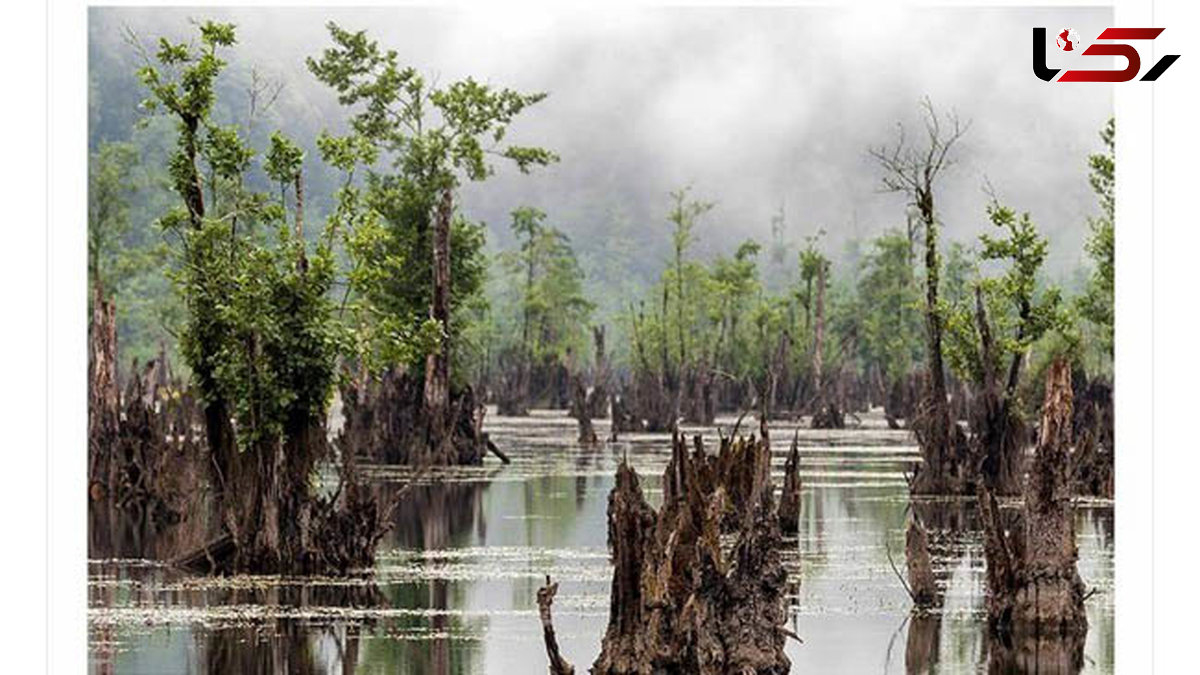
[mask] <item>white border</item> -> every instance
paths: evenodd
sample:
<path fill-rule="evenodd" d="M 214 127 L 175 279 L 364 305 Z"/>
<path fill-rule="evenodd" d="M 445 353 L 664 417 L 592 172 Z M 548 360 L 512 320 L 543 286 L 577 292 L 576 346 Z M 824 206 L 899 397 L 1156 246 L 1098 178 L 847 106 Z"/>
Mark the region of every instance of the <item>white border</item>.
<path fill-rule="evenodd" d="M 1200 597 L 1195 581 L 1200 545 L 1195 514 L 1196 478 L 1200 473 L 1200 455 L 1195 438 L 1195 384 L 1200 375 L 1197 346 L 1196 253 L 1200 248 L 1196 211 L 1196 162 L 1200 148 L 1200 131 L 1195 123 L 1200 97 L 1196 87 L 1200 55 L 1195 48 L 1200 30 L 1200 9 L 1195 2 L 1158 1 L 1151 4 L 1153 25 L 1168 27 L 1154 45 L 1155 54 L 1181 54 L 1174 78 L 1168 81 L 1169 71 L 1152 91 L 1153 138 L 1152 171 L 1153 192 L 1152 213 L 1154 314 L 1153 347 L 1153 475 L 1151 483 L 1154 552 L 1151 582 L 1154 598 L 1151 621 L 1155 669 L 1164 673 L 1197 672 L 1193 615 Z M 1135 456 L 1148 447 L 1145 438 L 1134 440 Z M 1131 597 L 1140 585 L 1121 590 Z"/>
<path fill-rule="evenodd" d="M 0 491 L 0 517 L 4 518 L 3 537 L 8 549 L 0 559 L 4 579 L 9 580 L 3 602 L 7 610 L 0 615 L 1 635 L 25 647 L 14 652 L 15 662 L 30 661 L 29 673 L 44 662 L 47 621 L 46 569 L 48 500 L 46 495 L 47 323 L 47 240 L 44 185 L 48 181 L 45 110 L 47 91 L 45 51 L 46 13 L 43 5 L 29 2 L 5 17 L 8 25 L 22 27 L 9 33 L 0 47 L 0 63 L 5 64 L 5 90 L 15 93 L 5 110 L 6 148 L 0 170 L 6 205 L 4 244 L 0 249 L 0 286 L 5 292 L 3 307 L 6 324 L 2 331 L 5 385 L 0 391 L 0 406 L 5 424 L 4 486 Z"/>
<path fill-rule="evenodd" d="M 1185 436 L 1173 437 L 1173 463 L 1188 455 L 1191 472 L 1154 457 L 1153 418 L 1172 416 L 1194 416 L 1195 399 L 1182 379 L 1172 393 L 1153 378 L 1155 365 L 1180 377 L 1197 358 L 1181 318 L 1194 315 L 1194 297 L 1177 317 L 1164 317 L 1162 297 L 1156 314 L 1153 288 L 1191 290 L 1187 274 L 1196 267 L 1196 236 L 1182 226 L 1165 233 L 1154 221 L 1154 198 L 1163 198 L 1156 215 L 1178 222 L 1197 207 L 1181 203 L 1184 195 L 1195 192 L 1195 111 L 1185 90 L 1196 81 L 1188 60 L 1200 58 L 1185 38 L 1196 36 L 1195 10 L 1182 1 L 1158 0 L 1159 14 L 1152 21 L 1153 4 L 1144 1 L 1118 0 L 1115 23 L 1122 26 L 1162 25 L 1183 57 L 1159 83 L 1116 85 L 1115 104 L 1118 123 L 1117 226 L 1117 382 L 1116 637 L 1117 673 L 1135 673 L 1150 670 L 1153 618 L 1159 617 L 1160 637 L 1178 636 L 1180 646 L 1191 647 L 1182 618 L 1172 619 L 1153 606 L 1153 571 L 1158 570 L 1158 590 L 1195 588 L 1190 572 L 1173 573 L 1151 562 L 1156 543 L 1152 518 L 1154 504 L 1163 496 L 1185 499 L 1196 476 L 1196 443 Z M 5 354 L 36 355 L 49 346 L 49 484 L 28 477 L 42 474 L 14 463 L 8 484 L 15 484 L 12 513 L 29 523 L 23 534 L 33 542 L 40 540 L 36 509 L 42 484 L 49 487 L 49 626 L 53 630 L 47 653 L 51 672 L 78 673 L 86 669 L 85 480 L 85 348 L 84 219 L 85 207 L 87 3 L 82 0 L 50 0 L 49 189 L 49 342 Z M 26 301 L 10 313 L 15 331 L 40 316 L 35 272 L 4 285 Z M 1195 507 L 1173 512 L 1159 505 L 1159 531 L 1195 538 L 1196 524 L 1185 518 Z M 17 223 L 5 233 L 8 246 L 35 261 L 37 229 Z M 1106 3 L 1071 0 L 1055 2 L 989 1 L 906 4 L 1017 6 L 1080 6 Z M 7 383 L 5 396 L 38 399 L 40 371 Z M 288 2 L 225 2 L 213 4 L 307 6 L 409 4 L 414 3 L 292 1 Z M 29 625 L 39 621 L 30 599 L 20 594 L 8 614 Z M 39 172 L 37 147 L 19 160 L 7 159 L 5 171 Z M 40 447 L 37 438 L 11 446 L 10 458 Z M 36 425 L 40 418 L 20 412 L 10 426 Z M 8 59 L 25 69 L 34 49 Z M 36 142 L 35 124 L 12 131 Z M 120 5 L 196 5 L 176 2 L 127 2 Z M 1166 672 L 1185 672 L 1182 660 L 1178 668 L 1160 662 Z M 1190 131 L 1193 146 L 1173 142 Z M 18 22 L 12 33 L 26 32 L 27 23 Z M 21 652 L 28 653 L 38 643 L 24 642 Z M 1184 12 L 1191 12 L 1191 26 L 1182 25 Z M 1151 134 L 1151 119 L 1160 124 L 1157 136 Z M 449 3 L 458 6 L 486 4 L 482 1 Z M 1195 551 L 1181 563 L 1195 563 Z M 33 570 L 16 583 L 39 575 Z M 833 4 L 837 3 L 765 3 L 748 4 Z M 1166 202 L 1168 188 L 1177 202 Z M 19 96 L 39 89 L 29 85 Z M 847 2 L 858 7 L 871 2 Z"/>

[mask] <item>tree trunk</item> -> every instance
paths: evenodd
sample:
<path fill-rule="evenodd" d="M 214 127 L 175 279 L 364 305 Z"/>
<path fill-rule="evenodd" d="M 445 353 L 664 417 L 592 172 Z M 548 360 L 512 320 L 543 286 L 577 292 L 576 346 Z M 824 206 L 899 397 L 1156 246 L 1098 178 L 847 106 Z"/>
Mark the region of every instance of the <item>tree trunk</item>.
<path fill-rule="evenodd" d="M 922 429 L 917 433 L 925 460 L 913 483 L 916 493 L 941 493 L 961 491 L 954 476 L 958 468 L 955 461 L 957 443 L 954 438 L 948 406 L 942 347 L 942 322 L 938 309 L 940 266 L 937 249 L 938 236 L 931 187 L 918 191 L 918 206 L 925 230 L 926 316 L 928 384 L 921 416 Z"/>
<path fill-rule="evenodd" d="M 539 615 L 543 628 L 543 637 L 549 661 L 549 675 L 574 675 L 575 671 L 574 666 L 563 658 L 560 651 L 553 623 L 551 607 L 558 588 L 558 583 L 552 583 L 547 575 L 546 585 L 538 590 L 537 599 L 539 610 Z"/>
<path fill-rule="evenodd" d="M 88 409 L 89 491 L 94 500 L 110 493 L 116 482 L 117 461 L 115 455 L 120 419 L 120 398 L 117 368 L 117 341 L 115 307 L 112 301 L 105 297 L 100 284 L 96 283 L 93 290 L 92 315 L 89 327 L 89 396 Z"/>
<path fill-rule="evenodd" d="M 975 453 L 982 457 L 981 477 L 989 490 L 1001 495 L 1015 495 L 1020 493 L 1022 466 L 1021 421 L 1015 418 L 1011 403 L 1011 396 L 1015 395 L 1015 382 L 1020 356 L 1015 354 L 1009 374 L 1008 385 L 1002 390 L 995 371 L 995 349 L 981 289 L 976 287 L 976 322 L 981 344 L 980 354 L 983 365 L 983 385 L 973 424 L 977 445 L 981 446 Z"/>
<path fill-rule="evenodd" d="M 909 592 L 917 609 L 926 610 L 940 607 L 944 599 L 938 588 L 932 566 L 929 537 L 924 526 L 915 513 L 910 515 L 906 533 L 906 562 Z"/>
<path fill-rule="evenodd" d="M 1024 655 L 1054 652 L 1082 656 L 1082 642 L 1088 628 L 1084 604 L 1084 586 L 1077 571 L 1077 551 L 1074 532 L 1070 462 L 1072 426 L 1072 393 L 1070 368 L 1065 360 L 1058 358 L 1049 369 L 1035 460 L 1025 487 L 1025 503 L 1021 513 L 1003 513 L 992 492 L 980 486 L 981 516 L 985 530 L 988 594 L 987 605 L 990 630 L 1012 646 L 1018 661 L 1027 660 Z"/>
<path fill-rule="evenodd" d="M 428 355 L 425 369 L 424 402 L 429 441 L 428 451 L 431 457 L 437 457 L 445 453 L 444 445 L 448 434 L 447 418 L 449 402 L 450 307 L 450 233 L 452 213 L 452 192 L 445 188 L 436 213 L 432 252 L 433 278 L 433 290 L 429 316 L 441 325 L 442 340 L 436 349 Z"/>
<path fill-rule="evenodd" d="M 780 529 L 785 536 L 798 535 L 801 497 L 800 458 L 798 447 L 798 429 L 794 436 L 785 465 L 783 487 L 778 508 Z"/>
<path fill-rule="evenodd" d="M 614 567 L 609 622 L 600 654 L 590 672 L 596 675 L 630 675 L 646 673 L 694 673 L 698 675 L 784 675 L 791 667 L 784 650 L 787 617 L 786 578 L 780 555 L 781 538 L 770 480 L 770 452 L 768 439 L 723 439 L 719 456 L 707 456 L 698 437 L 695 455 L 689 455 L 682 437 L 674 437 L 672 457 L 663 476 L 663 505 L 656 511 L 645 502 L 636 472 L 623 461 L 618 467 L 616 484 L 608 499 L 608 539 Z M 731 514 L 738 535 L 732 549 L 726 552 L 720 542 L 722 514 Z M 726 498 L 737 493 L 747 496 L 741 501 Z"/>

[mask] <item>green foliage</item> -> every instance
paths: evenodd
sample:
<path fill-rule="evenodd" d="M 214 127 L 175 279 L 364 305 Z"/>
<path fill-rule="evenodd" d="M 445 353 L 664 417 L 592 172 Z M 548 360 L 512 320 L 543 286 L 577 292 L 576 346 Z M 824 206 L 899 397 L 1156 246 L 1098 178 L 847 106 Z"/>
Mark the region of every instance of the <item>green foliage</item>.
<path fill-rule="evenodd" d="M 857 304 L 861 324 L 862 356 L 866 362 L 877 364 L 887 384 L 903 378 L 920 358 L 923 339 L 921 316 L 921 298 L 913 272 L 909 242 L 905 234 L 892 229 L 874 241 L 862 264 L 862 272 L 857 285 Z"/>
<path fill-rule="evenodd" d="M 706 319 L 701 292 L 707 279 L 703 265 L 687 259 L 688 251 L 697 239 L 693 233 L 697 220 L 713 208 L 713 203 L 691 199 L 691 187 L 685 187 L 670 193 L 672 205 L 666 217 L 671 227 L 672 259 L 670 265 L 663 271 L 658 289 L 661 299 L 657 324 L 648 325 L 648 334 L 658 342 L 657 348 L 662 355 L 662 366 L 665 371 L 678 371 L 687 365 L 704 345 L 700 344 L 706 337 Z"/>
<path fill-rule="evenodd" d="M 433 290 L 431 258 L 433 211 L 444 192 L 456 189 L 464 181 L 483 181 L 496 170 L 490 158 L 506 159 L 523 172 L 558 160 L 549 150 L 504 143 L 509 125 L 522 111 L 546 98 L 544 93 L 524 94 L 508 89 L 496 89 L 468 78 L 442 87 L 431 85 L 413 68 L 400 66 L 396 50 L 384 50 L 363 31 L 349 32 L 330 22 L 328 26 L 334 45 L 306 62 L 311 73 L 338 93 L 338 101 L 353 110 L 348 137 L 323 137 L 320 151 L 327 162 L 350 175 L 346 186 L 351 186 L 354 166 L 367 167 L 366 184 L 350 203 L 357 216 L 344 212 L 341 218 L 378 218 L 383 222 L 352 247 L 353 266 L 366 282 L 353 288 L 371 308 L 359 316 L 391 324 L 370 329 L 377 334 L 414 337 L 427 334 L 426 322 Z M 456 215 L 451 228 L 451 310 L 453 314 L 448 338 L 456 349 L 463 326 L 475 312 L 464 310 L 477 305 L 486 270 L 483 227 Z M 372 350 L 381 356 L 411 357 L 413 350 Z M 382 157 L 388 161 L 387 168 L 375 166 Z"/>
<path fill-rule="evenodd" d="M 332 247 L 323 242 L 309 255 L 305 241 L 294 238 L 287 223 L 285 205 L 241 187 L 254 155 L 235 126 L 221 126 L 211 122 L 214 83 L 224 65 L 216 50 L 236 42 L 232 25 L 207 23 L 200 26 L 201 46 L 197 53 L 190 46 L 161 40 L 155 63 L 149 59 L 139 74 L 151 93 L 151 110 L 164 110 L 177 120 L 178 142 L 169 163 L 172 185 L 185 204 L 162 215 L 160 226 L 175 237 L 178 262 L 172 273 L 185 313 L 180 349 L 206 402 L 227 401 L 242 449 L 281 442 L 290 426 L 323 418 L 332 389 L 336 360 L 346 337 L 334 319 L 328 293 L 334 281 L 335 267 Z M 298 175 L 300 161 L 292 145 L 279 136 L 267 158 L 267 171 L 275 178 Z M 198 200 L 202 175 L 209 176 L 209 201 Z"/>
<path fill-rule="evenodd" d="M 145 264 L 144 258 L 132 255 L 126 246 L 131 229 L 128 199 L 134 188 L 131 184 L 133 165 L 136 159 L 134 148 L 129 144 L 105 143 L 91 156 L 89 164 L 88 215 L 88 280 L 92 287 L 99 285 L 110 296 L 120 292 L 129 278 L 136 274 Z"/>
<path fill-rule="evenodd" d="M 585 346 L 587 338 L 585 329 L 594 305 L 585 298 L 583 290 L 584 275 L 567 236 L 556 228 L 544 225 L 545 213 L 533 207 L 520 207 L 512 212 L 511 229 L 521 243 L 519 250 L 501 253 L 499 259 L 509 278 L 518 299 L 516 325 L 522 351 L 535 361 L 549 356 L 564 358 L 568 351 Z"/>
<path fill-rule="evenodd" d="M 271 146 L 269 150 L 263 167 L 267 175 L 282 186 L 288 185 L 294 182 L 301 173 L 304 157 L 303 150 L 280 132 L 276 131 L 270 138 Z"/>
<path fill-rule="evenodd" d="M 1048 243 L 1038 232 L 1027 212 L 1019 216 L 1010 208 L 994 200 L 986 209 L 992 225 L 1003 232 L 1002 236 L 981 235 L 981 260 L 985 263 L 1008 263 L 1002 275 L 980 279 L 976 284 L 983 296 L 991 335 L 995 343 L 991 366 L 998 374 L 1009 359 L 1021 359 L 1036 342 L 1052 331 L 1068 336 L 1072 331 L 1069 317 L 1063 308 L 1061 293 L 1056 287 L 1039 288 L 1039 273 L 1047 255 Z M 972 298 L 952 306 L 944 305 L 943 315 L 947 317 L 947 358 L 952 368 L 961 376 L 977 382 L 983 382 L 984 358 L 974 302 Z M 1011 393 L 1017 382 L 1010 382 L 1007 386 Z"/>
<path fill-rule="evenodd" d="M 1111 364 L 1114 338 L 1114 299 L 1115 281 L 1114 270 L 1115 236 L 1114 230 L 1115 214 L 1115 120 L 1110 118 L 1100 135 L 1105 145 L 1106 152 L 1089 155 L 1088 162 L 1090 170 L 1089 181 L 1099 200 L 1102 216 L 1089 219 L 1091 234 L 1084 248 L 1095 265 L 1083 296 L 1078 299 L 1078 308 L 1081 316 L 1092 324 L 1107 364 Z"/>
<path fill-rule="evenodd" d="M 816 234 L 806 237 L 806 247 L 799 253 L 800 286 L 797 292 L 801 305 L 805 308 L 806 316 L 805 328 L 809 328 L 812 318 L 811 314 L 814 310 L 815 294 L 817 290 L 814 286 L 818 281 L 820 275 L 824 273 L 826 287 L 829 283 L 830 260 L 817 248 L 821 237 L 825 234 L 825 230 L 818 230 Z"/>

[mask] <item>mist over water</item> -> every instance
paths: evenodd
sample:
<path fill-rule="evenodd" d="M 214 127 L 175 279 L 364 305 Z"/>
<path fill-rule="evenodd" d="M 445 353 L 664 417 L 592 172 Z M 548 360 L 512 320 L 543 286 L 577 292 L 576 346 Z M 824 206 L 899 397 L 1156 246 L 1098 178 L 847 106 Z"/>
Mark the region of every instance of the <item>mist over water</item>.
<path fill-rule="evenodd" d="M 138 60 L 120 34 L 126 25 L 147 41 L 160 35 L 190 38 L 190 19 L 216 18 L 237 23 L 239 43 L 230 54 L 230 77 L 245 79 L 251 67 L 286 84 L 270 124 L 281 126 L 310 148 L 306 171 L 321 172 L 312 137 L 321 129 L 341 130 L 347 115 L 330 92 L 305 70 L 304 59 L 330 44 L 324 24 L 332 19 L 349 30 L 364 29 L 408 63 L 443 83 L 469 76 L 492 84 L 551 94 L 511 128 L 510 140 L 546 146 L 561 155 L 561 163 L 527 177 L 502 166 L 493 180 L 465 188 L 461 207 L 471 217 L 489 223 L 492 246 L 507 247 L 509 211 L 522 203 L 537 206 L 584 251 L 614 226 L 624 227 L 637 243 L 627 264 L 632 273 L 649 279 L 668 250 L 668 191 L 690 183 L 697 197 L 718 203 L 697 227 L 697 256 L 731 252 L 746 237 L 769 240 L 771 216 L 784 209 L 787 236 L 795 242 L 824 228 L 826 249 L 837 262 L 848 239 L 866 239 L 904 223 L 904 199 L 880 192 L 880 171 L 866 150 L 894 139 L 898 122 L 914 137 L 921 132 L 918 103 L 926 95 L 940 111 L 952 110 L 972 125 L 936 196 L 948 239 L 972 243 L 986 229 L 984 179 L 1017 211 L 1028 211 L 1052 243 L 1046 272 L 1056 278 L 1083 264 L 1087 217 L 1098 212 L 1087 178 L 1086 156 L 1100 149 L 1098 132 L 1113 110 L 1111 85 L 1045 83 L 1033 76 L 1030 65 L 1031 27 L 1072 28 L 1081 36 L 1093 36 L 1112 21 L 1108 8 L 935 8 L 858 11 L 806 8 L 607 10 L 601 11 L 266 8 L 193 9 L 104 8 L 91 10 L 91 79 L 107 68 L 123 86 L 92 93 L 93 143 L 126 125 L 104 122 L 127 117 L 142 96 L 132 72 Z M 1051 66 L 1069 66 L 1074 57 L 1050 48 Z M 237 102 L 226 102 L 225 118 L 238 119 Z"/>

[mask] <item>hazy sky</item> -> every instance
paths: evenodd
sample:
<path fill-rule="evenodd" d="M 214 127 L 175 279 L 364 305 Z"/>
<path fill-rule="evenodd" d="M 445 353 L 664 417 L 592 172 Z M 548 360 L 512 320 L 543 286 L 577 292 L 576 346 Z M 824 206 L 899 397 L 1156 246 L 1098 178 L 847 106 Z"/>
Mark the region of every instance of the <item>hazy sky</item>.
<path fill-rule="evenodd" d="M 563 158 L 558 165 L 526 177 L 507 169 L 487 184 L 466 189 L 463 208 L 503 238 L 510 210 L 521 203 L 539 206 L 563 229 L 581 239 L 612 221 L 616 212 L 640 229 L 654 251 L 667 244 L 667 191 L 690 182 L 697 196 L 719 203 L 697 230 L 701 252 L 730 251 L 745 236 L 767 240 L 771 216 L 783 205 L 791 238 L 798 239 L 822 226 L 828 233 L 827 248 L 836 254 L 848 236 L 868 236 L 903 223 L 903 198 L 879 192 L 881 173 L 866 149 L 894 139 L 897 121 L 918 132 L 918 101 L 927 94 L 939 109 L 955 111 L 972 125 L 937 196 L 949 238 L 968 240 L 986 229 L 984 178 L 1016 209 L 1027 210 L 1052 239 L 1051 270 L 1067 270 L 1081 258 L 1087 217 L 1097 211 L 1087 179 L 1086 155 L 1101 148 L 1097 133 L 1112 112 L 1112 85 L 1043 83 L 1030 70 L 1031 27 L 1046 26 L 1051 33 L 1070 26 L 1086 39 L 1110 23 L 1110 8 L 1015 9 L 904 8 L 864 11 L 794 8 L 581 11 L 376 9 L 351 11 L 314 9 L 172 10 L 129 8 L 93 10 L 92 20 L 104 26 L 92 36 L 121 49 L 115 28 L 126 23 L 143 34 L 187 33 L 187 17 L 230 19 L 239 25 L 238 65 L 254 64 L 286 81 L 289 95 L 323 126 L 337 127 L 343 118 L 332 97 L 304 68 L 303 59 L 329 44 L 323 24 L 332 18 L 348 29 L 365 29 L 409 63 L 447 82 L 468 75 L 495 84 L 551 94 L 512 127 L 510 139 L 547 146 Z M 1065 55 L 1051 48 L 1052 65 L 1067 65 Z"/>

